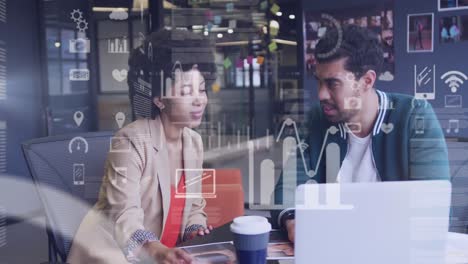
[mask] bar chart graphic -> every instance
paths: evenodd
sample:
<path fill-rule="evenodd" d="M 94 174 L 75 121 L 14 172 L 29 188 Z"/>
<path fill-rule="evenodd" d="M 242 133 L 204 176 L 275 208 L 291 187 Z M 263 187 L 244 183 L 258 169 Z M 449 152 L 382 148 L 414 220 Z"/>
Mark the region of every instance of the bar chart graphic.
<path fill-rule="evenodd" d="M 108 53 L 115 54 L 122 54 L 129 53 L 128 46 L 128 41 L 126 37 L 124 37 L 122 38 L 108 39 Z"/>
<path fill-rule="evenodd" d="M 338 143 L 328 142 L 329 135 L 335 135 L 339 130 L 335 126 L 331 126 L 326 133 L 322 144 L 320 153 L 313 170 L 309 169 L 308 162 L 304 153 L 309 146 L 300 138 L 298 129 L 295 121 L 289 118 L 284 121 L 276 141 L 278 143 L 283 135 L 286 126 L 292 126 L 294 132 L 292 136 L 285 137 L 282 141 L 282 151 L 281 155 L 282 161 L 282 181 L 281 190 L 275 190 L 282 192 L 282 204 L 274 204 L 273 194 L 276 185 L 275 176 L 275 162 L 271 159 L 265 159 L 259 162 L 260 166 L 259 173 L 255 174 L 255 149 L 252 141 L 248 141 L 249 179 L 249 204 L 251 209 L 266 210 L 284 209 L 295 206 L 296 202 L 296 190 L 298 181 L 298 172 L 305 173 L 308 177 L 308 185 L 316 185 L 315 177 L 321 161 L 324 152 L 325 150 L 326 176 L 326 183 L 336 183 L 338 173 L 340 169 L 340 149 Z M 307 203 L 310 209 L 312 204 L 318 209 L 340 210 L 347 209 L 352 209 L 353 205 L 346 205 L 341 203 L 341 190 L 339 182 L 338 184 L 327 184 L 326 189 L 325 203 L 319 204 L 319 197 L 318 188 L 307 188 L 312 191 L 318 191 L 312 194 L 308 193 L 308 197 L 316 197 Z M 303 168 L 297 168 L 302 162 Z M 260 197 L 255 200 L 255 194 Z M 257 182 L 255 175 L 258 177 Z"/>
<path fill-rule="evenodd" d="M 285 137 L 280 144 L 281 146 L 282 173 L 284 181 L 282 186 L 283 204 L 278 205 L 274 203 L 272 196 L 275 189 L 276 180 L 275 179 L 275 162 L 271 159 L 265 159 L 259 162 L 260 166 L 259 173 L 259 180 L 255 186 L 255 156 L 254 158 L 255 147 L 252 141 L 248 141 L 249 177 L 249 204 L 251 209 L 283 209 L 290 203 L 294 204 L 294 197 L 297 181 L 297 173 L 298 149 L 302 156 L 299 157 L 304 165 L 304 172 L 308 175 L 312 173 L 309 170 L 303 153 L 307 146 L 300 138 L 296 122 L 289 118 L 284 121 L 276 140 L 277 143 L 281 141 L 286 126 L 293 126 L 294 135 Z M 255 193 L 261 196 L 255 202 Z"/>

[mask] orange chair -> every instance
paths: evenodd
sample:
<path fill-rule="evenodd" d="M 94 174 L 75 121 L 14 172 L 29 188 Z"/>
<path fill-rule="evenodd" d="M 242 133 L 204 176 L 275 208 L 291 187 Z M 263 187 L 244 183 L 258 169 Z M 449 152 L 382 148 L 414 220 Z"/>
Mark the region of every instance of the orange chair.
<path fill-rule="evenodd" d="M 242 180 L 241 171 L 238 169 L 216 169 L 216 197 L 212 198 L 206 198 L 206 204 L 205 211 L 208 216 L 208 225 L 211 225 L 215 228 L 230 222 L 236 217 L 244 215 L 244 193 L 242 185 Z M 211 191 L 213 187 L 212 183 L 204 183 L 202 186 L 204 194 Z"/>

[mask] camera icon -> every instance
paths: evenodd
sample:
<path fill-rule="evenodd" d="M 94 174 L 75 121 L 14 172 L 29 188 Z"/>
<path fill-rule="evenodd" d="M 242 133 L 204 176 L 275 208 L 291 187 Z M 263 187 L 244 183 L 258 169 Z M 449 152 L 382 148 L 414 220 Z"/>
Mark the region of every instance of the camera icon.
<path fill-rule="evenodd" d="M 358 97 L 349 97 L 344 99 L 344 108 L 347 110 L 354 110 L 361 109 L 362 107 L 362 99 Z"/>
<path fill-rule="evenodd" d="M 90 53 L 90 41 L 89 39 L 79 38 L 77 39 L 73 39 L 69 40 L 69 49 L 70 53 Z"/>

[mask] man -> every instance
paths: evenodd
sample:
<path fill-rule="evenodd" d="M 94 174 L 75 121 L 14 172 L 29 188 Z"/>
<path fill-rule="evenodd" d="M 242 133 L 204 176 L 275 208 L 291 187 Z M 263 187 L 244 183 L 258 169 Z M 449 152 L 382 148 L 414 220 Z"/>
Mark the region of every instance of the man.
<path fill-rule="evenodd" d="M 414 50 L 417 50 L 417 44 L 419 41 L 420 49 L 422 50 L 424 49 L 422 37 L 424 27 L 423 26 L 422 22 L 419 20 L 417 20 L 415 24 L 415 27 L 417 31 L 417 38 L 415 39 L 414 46 Z"/>
<path fill-rule="evenodd" d="M 290 177 L 291 173 L 286 167 L 275 188 L 275 204 L 281 204 L 286 208 L 294 206 L 294 186 L 308 182 L 338 182 L 342 183 L 442 179 L 449 179 L 449 172 L 447 150 L 442 130 L 435 114 L 427 101 L 419 100 L 407 95 L 387 93 L 375 89 L 375 82 L 379 75 L 383 60 L 382 50 L 376 35 L 366 29 L 351 25 L 340 29 L 330 29 L 317 45 L 315 55 L 317 62 L 315 75 L 318 82 L 318 97 L 321 104 L 313 107 L 307 118 L 305 130 L 305 140 L 309 147 L 304 150 L 297 150 L 303 152 L 306 162 L 298 159 L 297 165 L 293 166 L 295 177 Z M 294 241 L 294 209 L 286 209 L 282 211 L 272 211 L 273 223 L 286 230 L 291 241 Z M 340 147 L 338 151 L 327 151 L 323 149 L 331 143 Z"/>

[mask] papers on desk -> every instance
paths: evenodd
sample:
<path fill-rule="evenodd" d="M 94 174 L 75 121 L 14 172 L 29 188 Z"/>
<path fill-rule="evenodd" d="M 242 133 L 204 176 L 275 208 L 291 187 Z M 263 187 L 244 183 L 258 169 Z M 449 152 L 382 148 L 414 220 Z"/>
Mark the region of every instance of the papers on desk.
<path fill-rule="evenodd" d="M 198 264 L 201 263 L 237 263 L 236 251 L 232 241 L 228 242 L 214 243 L 192 246 L 182 247 L 180 248 L 184 250 L 194 259 L 194 263 Z M 289 242 L 275 242 L 273 243 L 269 243 L 267 251 L 267 260 L 281 260 L 294 259 L 294 251 L 293 244 Z"/>
<path fill-rule="evenodd" d="M 464 234 L 448 232 L 447 243 L 446 251 L 447 249 L 446 260 L 446 264 L 464 264 L 468 263 L 468 235 Z"/>
<path fill-rule="evenodd" d="M 193 258 L 195 264 L 202 263 L 237 263 L 237 259 L 235 250 L 234 246 L 232 242 L 223 242 L 221 243 L 215 243 L 192 246 L 182 247 L 180 248 L 184 250 Z"/>

